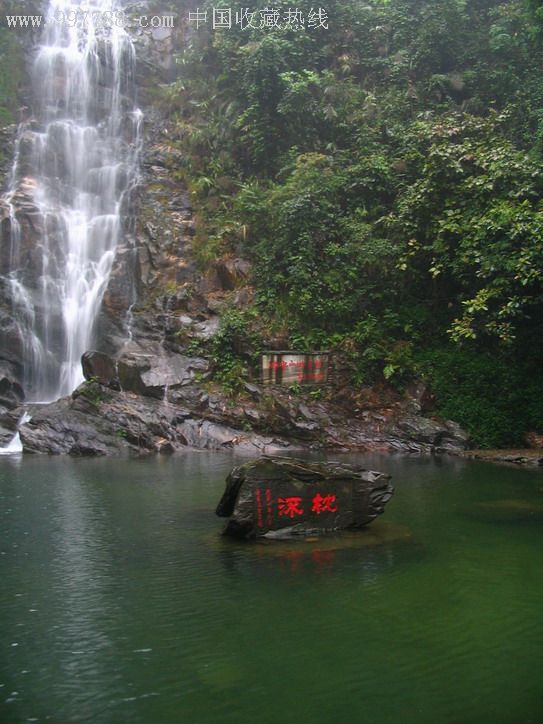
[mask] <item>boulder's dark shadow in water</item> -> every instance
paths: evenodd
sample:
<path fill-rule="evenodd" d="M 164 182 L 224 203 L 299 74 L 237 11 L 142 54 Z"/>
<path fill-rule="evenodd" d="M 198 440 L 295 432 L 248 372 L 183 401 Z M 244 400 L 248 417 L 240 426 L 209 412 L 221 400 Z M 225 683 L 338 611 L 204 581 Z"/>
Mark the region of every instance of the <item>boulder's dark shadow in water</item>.
<path fill-rule="evenodd" d="M 299 572 L 328 575 L 337 573 L 338 569 L 344 570 L 351 563 L 364 565 L 370 561 L 373 567 L 388 569 L 398 560 L 404 558 L 406 547 L 419 558 L 422 549 L 415 539 L 411 530 L 405 526 L 384 520 L 378 520 L 363 530 L 349 531 L 318 537 L 304 537 L 294 540 L 274 540 L 238 541 L 226 536 L 215 536 L 207 542 L 212 551 L 216 552 L 221 562 L 230 573 L 249 573 L 257 576 L 259 571 L 269 573 L 295 573 Z"/>

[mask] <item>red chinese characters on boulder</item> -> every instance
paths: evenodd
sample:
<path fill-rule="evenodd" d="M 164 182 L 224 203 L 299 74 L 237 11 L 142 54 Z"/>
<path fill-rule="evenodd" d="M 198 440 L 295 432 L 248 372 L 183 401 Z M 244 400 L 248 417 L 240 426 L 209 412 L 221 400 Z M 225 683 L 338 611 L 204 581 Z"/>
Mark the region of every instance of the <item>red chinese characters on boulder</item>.
<path fill-rule="evenodd" d="M 271 489 L 267 488 L 265 492 L 266 498 L 267 521 L 267 525 L 271 528 L 273 524 L 272 501 L 272 496 Z"/>
<path fill-rule="evenodd" d="M 266 527 L 270 529 L 273 525 L 274 515 L 273 516 L 274 502 L 271 489 L 267 488 L 263 490 L 257 488 L 254 493 L 255 497 L 255 503 L 256 523 L 258 528 L 262 529 Z M 278 518 L 289 518 L 292 520 L 304 515 L 306 509 L 302 496 L 277 497 L 277 514 Z M 336 495 L 328 494 L 321 494 L 319 491 L 311 500 L 311 508 L 307 500 L 307 511 L 319 515 L 322 513 L 336 513 L 338 509 L 337 506 Z"/>
<path fill-rule="evenodd" d="M 289 496 L 291 497 L 278 498 L 278 510 L 279 516 L 287 516 L 291 518 L 303 515 L 304 511 L 301 506 L 302 498 L 297 496 Z M 329 494 L 323 495 L 317 493 L 312 500 L 311 512 L 315 513 L 318 515 L 325 512 L 329 512 L 333 513 L 337 512 L 336 495 Z"/>
<path fill-rule="evenodd" d="M 264 527 L 262 511 L 262 500 L 261 493 L 260 489 L 256 489 L 255 493 L 256 505 L 256 520 L 258 528 L 262 528 Z"/>
<path fill-rule="evenodd" d="M 278 513 L 280 517 L 287 516 L 293 519 L 294 517 L 303 515 L 304 511 L 300 506 L 302 498 L 297 496 L 291 496 L 287 497 L 278 497 Z"/>
<path fill-rule="evenodd" d="M 311 511 L 319 515 L 324 512 L 329 512 L 333 513 L 337 512 L 336 496 L 330 494 L 323 496 L 319 492 L 314 497 L 312 501 L 312 506 Z"/>
<path fill-rule="evenodd" d="M 257 526 L 260 528 L 264 528 L 263 507 L 263 497 L 260 488 L 257 488 L 255 492 Z M 271 528 L 273 524 L 272 497 L 271 488 L 265 488 L 265 501 L 266 523 L 266 527 Z"/>
<path fill-rule="evenodd" d="M 330 534 L 336 531 L 363 529 L 381 513 L 393 493 L 389 475 L 357 466 L 336 462 L 311 462 L 289 457 L 267 455 L 234 468 L 227 478 L 227 485 L 217 509 L 217 515 L 230 518 L 224 534 L 246 539 L 266 538 L 270 541 L 283 539 Z"/>

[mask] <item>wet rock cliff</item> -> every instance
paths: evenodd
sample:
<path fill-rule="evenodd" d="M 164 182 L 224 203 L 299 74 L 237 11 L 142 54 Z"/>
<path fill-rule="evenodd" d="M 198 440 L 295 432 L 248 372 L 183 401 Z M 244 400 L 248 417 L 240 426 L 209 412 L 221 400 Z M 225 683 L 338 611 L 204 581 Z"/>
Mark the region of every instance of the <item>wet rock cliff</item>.
<path fill-rule="evenodd" d="M 124 220 L 125 227 L 97 322 L 94 348 L 83 355 L 84 381 L 71 395 L 48 405 L 30 406 L 31 420 L 20 427 L 24 452 L 74 455 L 167 454 L 191 447 L 203 449 L 230 449 L 270 453 L 299 449 L 373 450 L 415 452 L 456 452 L 466 447 L 467 437 L 455 423 L 433 418 L 427 390 L 416 385 L 404 396 L 389 390 L 353 390 L 339 373 L 319 397 L 279 386 L 260 384 L 257 373 L 248 374 L 245 384 L 234 395 L 213 382 L 213 363 L 202 350 L 219 328 L 221 311 L 227 308 L 243 308 L 252 298 L 249 264 L 238 258 L 219 258 L 205 271 L 198 268 L 192 253 L 194 222 L 189 193 L 176 172 L 182 160 L 183 142 L 156 101 L 155 87 L 175 77 L 175 53 L 183 39 L 180 28 L 141 30 L 135 38 L 138 60 L 139 103 L 145 116 L 140 162 L 141 173 Z M 10 289 L 6 282 L 7 249 L 4 242 L 0 263 L 4 264 L 4 285 L 0 292 L 0 334 L 2 341 L 0 365 L 0 442 L 12 436 L 24 411 L 23 347 L 10 317 Z M 17 208 L 26 253 L 31 256 L 39 243 L 42 220 L 36 216 L 31 199 L 22 187 L 19 196 L 11 201 Z M 13 143 L 15 125 L 0 130 L 3 159 Z M 0 221 L 6 240 L 10 209 L 0 206 Z M 10 167 L 4 160 L 0 168 L 2 186 L 5 190 Z M 268 340 L 271 348 L 281 341 Z"/>

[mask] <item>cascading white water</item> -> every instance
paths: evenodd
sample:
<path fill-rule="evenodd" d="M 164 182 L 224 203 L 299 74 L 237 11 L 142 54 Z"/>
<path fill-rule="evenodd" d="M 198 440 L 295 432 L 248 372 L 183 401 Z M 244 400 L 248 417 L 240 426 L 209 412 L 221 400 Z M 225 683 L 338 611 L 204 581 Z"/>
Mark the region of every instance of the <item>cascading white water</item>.
<path fill-rule="evenodd" d="M 25 424 L 32 419 L 30 414 L 25 411 L 22 416 L 17 425 L 17 429 L 6 446 L 0 448 L 0 456 L 19 454 L 23 452 L 23 446 L 20 438 L 19 429 Z"/>
<path fill-rule="evenodd" d="M 49 0 L 47 16 L 57 21 L 48 23 L 34 62 L 32 74 L 35 103 L 31 119 L 20 124 L 10 185 L 5 200 L 9 206 L 10 232 L 10 268 L 6 278 L 24 351 L 24 389 L 28 401 L 49 401 L 70 393 L 82 381 L 81 354 L 92 346 L 93 329 L 108 281 L 127 210 L 127 197 L 136 180 L 142 113 L 136 108 L 134 80 L 135 56 L 132 41 L 120 22 L 103 22 L 118 6 L 113 0 Z M 32 206 L 32 227 L 36 238 L 29 243 L 21 228 L 21 199 Z M 77 22 L 57 22 L 63 18 Z"/>

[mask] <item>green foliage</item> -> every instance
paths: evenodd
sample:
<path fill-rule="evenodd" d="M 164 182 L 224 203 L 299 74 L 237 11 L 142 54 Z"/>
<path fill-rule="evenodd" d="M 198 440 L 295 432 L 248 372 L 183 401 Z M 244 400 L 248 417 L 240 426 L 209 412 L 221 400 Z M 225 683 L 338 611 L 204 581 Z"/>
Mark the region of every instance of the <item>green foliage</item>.
<path fill-rule="evenodd" d="M 516 446 L 524 446 L 524 431 L 543 429 L 543 381 L 538 371 L 541 359 L 542 346 L 538 344 L 528 355 L 520 356 L 510 349 L 496 348 L 482 350 L 473 346 L 445 346 L 419 354 L 418 364 L 430 381 L 437 398 L 439 412 L 445 417 L 458 421 L 471 435 L 474 446 L 485 448 Z"/>
<path fill-rule="evenodd" d="M 290 385 L 288 389 L 289 389 L 289 393 L 292 395 L 299 395 L 302 391 L 302 387 L 298 381 L 296 381 Z"/>
<path fill-rule="evenodd" d="M 16 121 L 16 110 L 18 106 L 18 85 L 22 78 L 23 66 L 22 51 L 17 41 L 16 32 L 5 27 L 0 27 L 0 126 L 7 125 Z"/>
<path fill-rule="evenodd" d="M 243 312 L 237 309 L 228 309 L 221 317 L 218 332 L 211 338 L 210 349 L 210 357 L 212 365 L 213 377 L 226 390 L 232 393 L 240 392 L 248 376 L 249 367 L 254 363 L 258 342 L 258 337 L 251 327 L 251 310 Z"/>
<path fill-rule="evenodd" d="M 98 408 L 102 402 L 106 400 L 107 396 L 103 387 L 100 383 L 97 377 L 93 376 L 84 382 L 83 384 L 79 389 L 79 394 L 86 399 L 96 407 Z"/>
<path fill-rule="evenodd" d="M 328 331 L 343 331 L 351 325 L 354 318 L 369 311 L 382 296 L 389 272 L 393 269 L 394 248 L 384 239 L 375 235 L 371 222 L 380 216 L 388 193 L 389 169 L 383 158 L 377 154 L 352 165 L 345 157 L 311 153 L 298 156 L 291 168 L 284 173 L 284 181 L 273 185 L 258 196 L 252 183 L 242 188 L 236 200 L 237 208 L 247 219 L 251 237 L 257 242 L 244 245 L 246 254 L 254 258 L 257 278 L 263 304 L 272 310 L 281 299 L 295 318 L 306 328 L 312 326 Z M 366 198 L 365 207 L 360 207 L 360 195 Z"/>
<path fill-rule="evenodd" d="M 543 37 L 543 7 L 541 4 L 540 0 L 526 0 L 526 4 L 531 18 L 531 24 L 529 30 L 534 38 L 540 42 Z"/>
<path fill-rule="evenodd" d="M 516 377 L 506 374 L 506 360 L 535 359 L 525 352 L 542 318 L 543 262 L 543 87 L 540 81 L 543 18 L 539 2 L 522 0 L 381 0 L 362 4 L 349 0 L 328 3 L 329 29 L 232 30 L 192 33 L 179 59 L 180 78 L 160 91 L 175 128 L 171 141 L 183 152 L 172 173 L 188 182 L 198 214 L 194 248 L 202 267 L 226 252 L 251 258 L 258 309 L 270 329 L 284 329 L 296 349 L 330 348 L 341 353 L 351 366 L 353 385 L 385 380 L 400 388 L 419 370 L 420 356 L 442 342 L 445 352 L 431 363 L 443 410 L 469 427 L 480 445 L 512 442 L 518 431 L 543 424 L 528 397 L 522 404 L 533 412 L 514 417 Z M 232 388 L 238 387 L 251 363 L 250 320 L 235 312 L 224 318 L 214 344 L 214 374 Z M 485 358 L 504 392 L 497 402 L 491 382 L 483 381 Z M 307 15 L 311 6 L 304 1 L 297 6 Z M 466 370 L 453 385 L 458 366 Z M 543 399 L 535 388 L 533 400 Z"/>
<path fill-rule="evenodd" d="M 540 241 L 543 230 L 540 203 L 543 177 L 539 166 L 502 136 L 500 126 L 507 118 L 502 116 L 479 119 L 465 115 L 445 117 L 438 123 L 417 123 L 417 144 L 425 146 L 425 157 L 413 170 L 414 182 L 400 193 L 395 211 L 388 220 L 391 232 L 399 241 L 407 239 L 400 267 L 419 283 L 431 289 L 435 305 L 448 301 L 454 314 L 450 327 L 452 339 L 475 338 L 481 332 L 496 336 L 507 342 L 511 341 L 519 324 L 543 298 L 543 249 Z"/>

